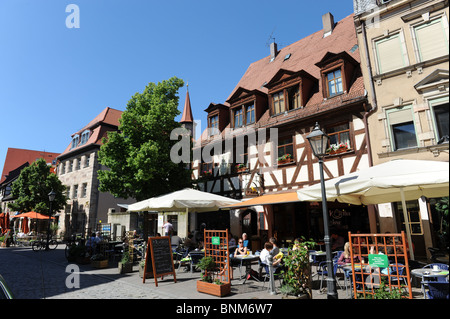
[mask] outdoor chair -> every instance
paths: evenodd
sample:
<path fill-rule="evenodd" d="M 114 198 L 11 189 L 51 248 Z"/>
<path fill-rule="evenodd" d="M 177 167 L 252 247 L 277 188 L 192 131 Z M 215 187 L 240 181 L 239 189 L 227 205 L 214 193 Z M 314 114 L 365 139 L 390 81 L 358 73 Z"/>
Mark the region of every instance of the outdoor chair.
<path fill-rule="evenodd" d="M 390 266 L 390 279 L 391 285 L 393 284 L 398 285 L 401 283 L 405 286 L 406 290 L 408 285 L 407 279 L 408 278 L 404 275 L 406 266 L 400 263 L 398 263 L 398 264 Z"/>
<path fill-rule="evenodd" d="M 325 277 L 329 275 L 327 264 L 326 260 L 322 262 L 320 262 L 318 267 L 317 274 L 321 276 L 320 291 L 322 291 L 323 283 Z M 333 270 L 335 275 L 336 275 L 338 267 L 338 266 L 337 262 L 333 262 Z M 336 281 L 340 288 L 343 289 L 337 277 L 335 276 Z"/>
<path fill-rule="evenodd" d="M 426 292 L 426 297 L 429 299 L 449 299 L 449 282 L 442 282 L 430 281 L 428 282 L 422 282 L 424 283 L 428 286 L 428 290 Z"/>
<path fill-rule="evenodd" d="M 192 251 L 189 253 L 190 259 L 190 267 L 191 277 L 194 270 L 194 269 L 201 259 L 205 256 L 204 252 L 196 252 Z"/>

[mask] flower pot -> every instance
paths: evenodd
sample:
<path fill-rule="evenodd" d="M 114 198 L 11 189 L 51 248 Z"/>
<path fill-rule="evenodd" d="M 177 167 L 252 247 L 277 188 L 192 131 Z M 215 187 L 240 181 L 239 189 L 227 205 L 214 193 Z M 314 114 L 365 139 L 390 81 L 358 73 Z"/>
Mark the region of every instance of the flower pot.
<path fill-rule="evenodd" d="M 237 169 L 237 173 L 241 173 L 249 171 L 248 170 L 248 168 L 246 167 L 242 167 L 244 168 L 239 168 Z"/>
<path fill-rule="evenodd" d="M 95 268 L 107 268 L 108 266 L 108 260 L 106 259 L 104 260 L 99 260 L 91 261 L 91 265 Z"/>
<path fill-rule="evenodd" d="M 118 268 L 119 274 L 128 273 L 133 271 L 133 264 L 131 263 L 125 263 L 119 262 L 118 264 Z"/>
<path fill-rule="evenodd" d="M 214 283 L 205 282 L 198 279 L 197 284 L 197 291 L 203 293 L 205 293 L 216 296 L 221 297 L 228 295 L 231 291 L 231 283 L 223 283 L 222 285 L 218 285 Z"/>
<path fill-rule="evenodd" d="M 284 160 L 280 160 L 278 161 L 278 165 L 281 165 L 293 162 L 292 159 L 286 159 Z"/>

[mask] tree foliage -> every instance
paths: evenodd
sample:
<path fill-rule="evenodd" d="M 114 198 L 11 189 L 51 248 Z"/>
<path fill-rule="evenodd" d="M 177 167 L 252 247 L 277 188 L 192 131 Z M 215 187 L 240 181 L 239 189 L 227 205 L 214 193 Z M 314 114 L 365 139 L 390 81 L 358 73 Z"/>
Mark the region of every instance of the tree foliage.
<path fill-rule="evenodd" d="M 58 178 L 57 175 L 51 172 L 49 167 L 44 159 L 39 159 L 22 170 L 18 178 L 12 185 L 12 196 L 17 199 L 8 205 L 11 210 L 26 212 L 33 211 L 49 216 L 49 199 L 48 194 L 53 190 L 56 194 L 55 200 L 52 204 L 52 211 L 57 211 L 63 209 L 66 203 L 65 187 Z"/>
<path fill-rule="evenodd" d="M 191 171 L 187 170 L 185 164 L 177 164 L 172 162 L 170 158 L 170 150 L 177 141 L 170 140 L 170 134 L 173 129 L 180 127 L 180 123 L 175 121 L 175 117 L 180 114 L 178 107 L 178 91 L 185 83 L 180 79 L 174 77 L 156 84 L 150 82 L 142 93 L 136 93 L 131 99 L 122 115 L 118 132 L 110 132 L 101 147 L 99 153 L 99 161 L 109 169 L 99 171 L 100 191 L 111 192 L 114 196 L 125 198 L 131 197 L 137 200 L 141 200 L 178 190 L 191 185 Z"/>

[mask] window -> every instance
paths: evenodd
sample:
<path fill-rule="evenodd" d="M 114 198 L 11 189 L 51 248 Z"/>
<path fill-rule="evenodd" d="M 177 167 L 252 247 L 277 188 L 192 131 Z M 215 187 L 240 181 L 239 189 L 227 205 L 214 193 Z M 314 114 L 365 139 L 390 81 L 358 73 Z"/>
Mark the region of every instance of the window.
<path fill-rule="evenodd" d="M 90 131 L 84 131 L 81 136 L 81 140 L 80 145 L 81 145 L 85 144 L 88 140 L 89 139 Z"/>
<path fill-rule="evenodd" d="M 241 107 L 240 109 L 236 109 L 234 112 L 234 127 L 237 128 L 242 127 L 243 125 L 243 111 Z"/>
<path fill-rule="evenodd" d="M 78 198 L 78 185 L 74 185 L 73 193 L 73 197 L 71 198 L 75 199 Z"/>
<path fill-rule="evenodd" d="M 437 141 L 438 141 L 445 136 L 449 136 L 449 100 L 447 96 L 446 98 L 442 98 L 431 101 L 430 102 L 436 135 Z"/>
<path fill-rule="evenodd" d="M 414 147 L 417 147 L 417 140 L 414 123 L 412 110 L 409 105 L 404 107 L 401 107 L 390 110 L 387 111 L 387 116 L 390 136 L 392 148 L 394 151 L 396 150 Z"/>
<path fill-rule="evenodd" d="M 291 110 L 296 109 L 300 107 L 300 90 L 299 85 L 297 85 L 292 87 L 287 90 L 288 94 L 288 99 L 289 107 L 288 105 L 289 110 Z"/>
<path fill-rule="evenodd" d="M 253 104 L 246 106 L 246 125 L 247 125 L 251 124 L 255 122 L 255 108 L 254 104 Z"/>
<path fill-rule="evenodd" d="M 211 135 L 214 135 L 219 133 L 218 123 L 218 115 L 216 115 L 209 118 L 210 124 L 210 129 Z"/>
<path fill-rule="evenodd" d="M 287 160 L 292 161 L 294 156 L 293 138 L 291 137 L 282 137 L 284 138 L 279 138 L 278 147 L 278 161 L 285 160 Z"/>
<path fill-rule="evenodd" d="M 72 149 L 78 146 L 79 140 L 79 135 L 75 135 L 72 140 L 72 142 L 71 149 Z"/>
<path fill-rule="evenodd" d="M 349 124 L 345 123 L 346 124 L 342 124 L 331 127 L 327 129 L 327 133 L 330 138 L 330 142 L 329 140 L 330 146 L 335 145 L 337 146 L 341 144 L 345 144 L 347 148 L 347 149 L 351 149 L 350 131 Z"/>
<path fill-rule="evenodd" d="M 274 114 L 278 114 L 286 111 L 285 107 L 284 96 L 284 92 L 282 91 L 275 93 L 272 98 L 273 100 L 273 110 Z"/>
<path fill-rule="evenodd" d="M 398 33 L 382 39 L 375 42 L 375 46 L 378 65 L 378 70 L 380 74 L 388 72 L 406 66 L 405 58 L 403 48 L 402 42 L 399 33 Z"/>
<path fill-rule="evenodd" d="M 203 176 L 211 176 L 213 172 L 213 163 L 211 162 L 207 163 L 202 163 L 202 167 L 201 174 Z"/>
<path fill-rule="evenodd" d="M 78 158 L 77 161 L 76 170 L 80 170 L 81 168 L 81 158 Z"/>
<path fill-rule="evenodd" d="M 425 61 L 442 56 L 447 55 L 449 51 L 448 42 L 445 32 L 444 25 L 441 17 L 427 22 L 418 26 L 414 27 L 414 35 L 415 35 L 419 58 L 420 61 Z"/>
<path fill-rule="evenodd" d="M 71 161 L 68 161 L 68 172 L 72 172 L 73 170 L 73 161 L 69 160 Z"/>
<path fill-rule="evenodd" d="M 83 197 L 83 198 L 87 196 L 87 183 L 83 183 L 82 186 L 82 190 L 81 197 Z"/>
<path fill-rule="evenodd" d="M 85 167 L 89 167 L 90 163 L 90 155 L 86 155 Z"/>
<path fill-rule="evenodd" d="M 327 73 L 328 94 L 328 97 L 331 97 L 340 94 L 344 92 L 343 86 L 341 69 L 337 69 L 337 70 Z"/>

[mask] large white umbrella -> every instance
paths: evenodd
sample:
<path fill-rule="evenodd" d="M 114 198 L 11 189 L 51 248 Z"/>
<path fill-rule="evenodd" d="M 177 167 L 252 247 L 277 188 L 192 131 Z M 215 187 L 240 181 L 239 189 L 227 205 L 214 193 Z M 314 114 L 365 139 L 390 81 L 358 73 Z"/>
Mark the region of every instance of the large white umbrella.
<path fill-rule="evenodd" d="M 135 203 L 128 206 L 128 211 L 156 211 L 179 212 L 203 212 L 216 211 L 226 206 L 227 206 L 241 202 L 227 197 L 192 189 L 187 188 L 182 190 L 173 192 L 162 196 L 152 198 Z"/>
<path fill-rule="evenodd" d="M 433 197 L 441 197 L 449 195 L 449 162 L 414 160 L 392 160 L 392 161 L 373 166 L 366 169 L 332 179 L 325 182 L 327 201 L 336 201 L 358 205 L 362 204 L 367 205 L 401 201 L 405 220 L 407 222 L 406 201 L 417 199 L 423 196 L 430 198 Z M 301 201 L 319 201 L 322 199 L 320 183 L 312 186 L 306 187 L 298 190 L 298 196 Z M 409 247 L 412 247 L 411 236 L 409 227 L 405 227 L 409 243 Z M 411 258 L 415 259 L 411 248 Z"/>

